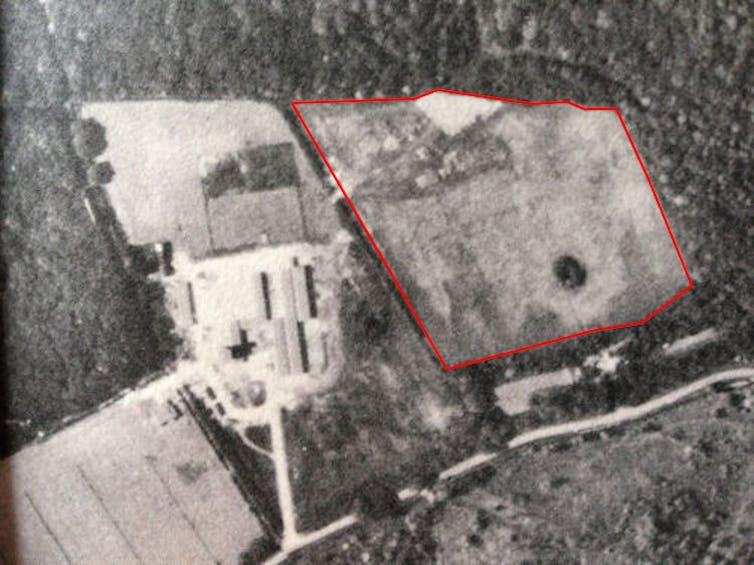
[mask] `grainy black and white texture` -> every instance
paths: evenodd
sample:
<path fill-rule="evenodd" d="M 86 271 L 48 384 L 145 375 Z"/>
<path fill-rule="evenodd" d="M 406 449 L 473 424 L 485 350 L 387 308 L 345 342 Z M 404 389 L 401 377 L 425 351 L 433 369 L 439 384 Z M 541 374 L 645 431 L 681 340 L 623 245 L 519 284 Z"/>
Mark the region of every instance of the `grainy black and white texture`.
<path fill-rule="evenodd" d="M 613 381 L 590 380 L 536 406 L 527 425 L 607 411 L 619 405 L 635 403 L 729 364 L 751 362 L 754 343 L 754 127 L 754 46 L 751 2 L 504 2 L 494 0 L 351 2 L 324 1 L 96 0 L 11 0 L 3 3 L 3 130 L 2 237 L 3 375 L 0 384 L 0 455 L 6 456 L 70 418 L 78 417 L 175 361 L 178 345 L 162 301 L 162 287 L 129 268 L 125 238 L 114 217 L 109 228 L 92 225 L 79 201 L 88 184 L 86 165 L 75 152 L 72 126 L 82 104 L 91 101 L 161 99 L 203 100 L 249 98 L 273 102 L 292 119 L 290 100 L 412 95 L 438 87 L 524 100 L 571 100 L 587 106 L 619 106 L 643 158 L 695 283 L 695 289 L 651 324 L 625 331 L 631 339 L 624 364 Z M 716 397 L 697 401 L 609 438 L 529 452 L 496 463 L 492 473 L 446 502 L 404 516 L 383 518 L 302 553 L 297 562 L 497 562 L 501 561 L 586 562 L 747 562 L 753 558 L 752 417 L 737 398 Z M 484 405 L 492 374 L 510 369 L 522 374 L 578 363 L 612 339 L 603 335 L 584 338 L 577 347 L 546 348 L 468 370 L 458 387 Z M 367 304 L 345 305 L 344 319 L 371 320 L 369 327 L 351 327 L 353 357 L 366 342 L 400 340 L 390 332 L 413 331 L 394 289 L 377 288 Z M 341 437 L 324 447 L 323 430 L 343 427 L 352 397 L 343 391 L 343 413 L 319 415 L 321 427 L 309 427 L 304 414 L 292 414 L 286 426 L 301 437 L 290 458 L 307 469 L 306 450 L 339 451 Z M 654 363 L 651 353 L 665 343 L 709 327 L 718 328 L 725 337 L 711 348 L 672 365 Z M 379 435 L 380 429 L 403 426 L 401 410 L 376 410 L 368 401 L 351 423 Z M 337 517 L 343 497 L 319 494 L 303 502 L 299 513 Z M 312 473 L 309 493 L 333 488 L 333 479 Z M 414 467 L 428 466 L 437 448 L 414 458 Z M 422 385 L 419 377 L 406 379 L 405 394 Z M 482 424 L 460 433 L 479 440 Z M 342 450 L 352 458 L 363 458 L 358 446 Z M 302 130 L 297 129 L 303 146 L 317 158 Z M 421 362 L 402 370 L 424 370 Z"/>

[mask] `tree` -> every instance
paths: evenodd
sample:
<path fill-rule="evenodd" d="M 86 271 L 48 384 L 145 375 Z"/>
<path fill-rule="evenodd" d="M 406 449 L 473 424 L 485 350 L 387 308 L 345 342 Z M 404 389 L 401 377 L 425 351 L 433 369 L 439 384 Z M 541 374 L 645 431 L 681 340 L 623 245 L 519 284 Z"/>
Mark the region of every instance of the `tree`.
<path fill-rule="evenodd" d="M 203 187 L 208 198 L 215 198 L 220 196 L 228 191 L 240 188 L 245 185 L 245 180 L 238 161 L 234 156 L 228 155 L 219 161 L 206 175 L 202 180 Z"/>
<path fill-rule="evenodd" d="M 478 445 L 480 449 L 487 450 L 505 449 L 509 440 L 516 435 L 516 427 L 513 419 L 509 416 L 499 407 L 494 407 L 484 415 L 478 438 Z"/>
<path fill-rule="evenodd" d="M 158 256 L 153 247 L 148 245 L 129 245 L 127 252 L 128 261 L 133 272 L 143 276 L 158 272 L 160 265 Z"/>
<path fill-rule="evenodd" d="M 73 144 L 76 154 L 82 159 L 89 162 L 104 152 L 107 147 L 104 126 L 94 119 L 89 118 L 77 120 L 71 126 L 73 137 Z"/>
<path fill-rule="evenodd" d="M 401 502 L 395 490 L 386 478 L 382 477 L 374 476 L 366 480 L 361 486 L 359 490 L 358 504 L 360 512 L 367 517 L 374 519 L 380 519 L 397 515 L 402 511 L 402 507 Z"/>
<path fill-rule="evenodd" d="M 102 162 L 96 162 L 89 167 L 87 171 L 87 181 L 90 186 L 101 186 L 112 181 L 113 177 L 115 176 L 115 172 L 111 164 L 107 160 Z"/>

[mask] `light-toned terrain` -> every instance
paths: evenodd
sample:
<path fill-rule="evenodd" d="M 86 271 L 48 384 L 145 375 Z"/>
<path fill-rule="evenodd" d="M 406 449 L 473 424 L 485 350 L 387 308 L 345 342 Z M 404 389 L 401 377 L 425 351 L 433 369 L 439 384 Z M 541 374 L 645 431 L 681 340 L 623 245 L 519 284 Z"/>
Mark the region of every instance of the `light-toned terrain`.
<path fill-rule="evenodd" d="M 565 104 L 535 107 L 499 102 L 492 113 L 488 102 L 456 95 L 458 121 L 437 120 L 437 108 L 424 114 L 425 99 L 403 102 L 298 106 L 324 153 L 338 161 L 343 185 L 448 366 L 588 330 L 643 320 L 689 284 L 645 175 L 615 110 L 587 111 Z M 555 262 L 562 256 L 572 256 L 586 269 L 586 282 L 577 288 L 566 288 L 553 271 Z M 466 115 L 460 110 L 467 99 L 473 107 Z M 455 96 L 437 92 L 425 98 L 446 97 Z M 372 157 L 366 163 L 359 156 L 359 150 Z"/>
<path fill-rule="evenodd" d="M 0 464 L 0 557 L 11 563 L 234 563 L 252 540 L 263 535 L 258 522 L 234 484 L 230 474 L 174 392 L 183 378 L 178 373 L 133 393 L 38 444 L 31 445 Z M 167 403 L 169 398 L 185 411 L 178 419 Z"/>
<path fill-rule="evenodd" d="M 176 100 L 109 102 L 85 104 L 82 109 L 82 117 L 94 117 L 105 127 L 108 147 L 101 159 L 111 162 L 116 176 L 106 188 L 114 209 L 131 243 L 140 244 L 168 241 L 198 258 L 211 253 L 212 246 L 201 182 L 208 164 L 233 151 L 270 144 L 292 142 L 301 183 L 298 194 L 308 215 L 303 224 L 308 238 L 317 239 L 328 233 L 334 218 L 319 181 L 282 114 L 271 104 L 243 100 L 235 101 L 188 102 Z"/>

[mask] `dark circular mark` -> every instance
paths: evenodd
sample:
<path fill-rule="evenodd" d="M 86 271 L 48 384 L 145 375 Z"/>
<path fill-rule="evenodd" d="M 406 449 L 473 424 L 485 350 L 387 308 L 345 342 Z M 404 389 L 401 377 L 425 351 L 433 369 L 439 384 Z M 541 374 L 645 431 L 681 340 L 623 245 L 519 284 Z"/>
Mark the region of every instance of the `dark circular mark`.
<path fill-rule="evenodd" d="M 554 262 L 554 271 L 555 275 L 562 286 L 568 289 L 575 289 L 584 285 L 587 277 L 587 273 L 585 268 L 581 262 L 572 256 L 568 255 L 562 255 Z"/>

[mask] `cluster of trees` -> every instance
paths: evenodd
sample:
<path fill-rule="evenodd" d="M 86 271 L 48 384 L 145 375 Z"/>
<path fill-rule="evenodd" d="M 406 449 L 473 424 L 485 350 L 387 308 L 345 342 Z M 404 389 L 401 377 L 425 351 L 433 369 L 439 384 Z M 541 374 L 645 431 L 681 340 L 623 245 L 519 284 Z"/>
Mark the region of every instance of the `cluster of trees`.
<path fill-rule="evenodd" d="M 49 15 L 55 26 L 55 39 L 70 60 L 69 77 L 74 94 L 83 99 L 171 96 L 206 99 L 227 96 L 262 97 L 281 101 L 326 96 L 351 96 L 356 92 L 398 94 L 405 85 L 413 90 L 445 84 L 469 66 L 479 54 L 480 44 L 476 1 L 423 1 L 411 3 L 368 3 L 327 6 L 325 2 L 284 0 L 279 6 L 262 0 L 236 0 L 220 4 L 210 1 L 153 3 L 146 0 L 128 0 L 103 7 L 93 0 L 82 0 L 74 6 L 61 4 L 49 7 Z"/>
<path fill-rule="evenodd" d="M 693 488 L 685 488 L 667 497 L 659 497 L 650 507 L 646 534 L 649 542 L 642 552 L 648 554 L 644 557 L 657 562 L 669 563 L 688 562 L 700 562 L 704 561 L 715 535 L 727 516 L 708 503 Z"/>
<path fill-rule="evenodd" d="M 422 1 L 409 4 L 391 3 L 379 3 L 370 8 L 364 6 L 350 10 L 335 6 L 319 14 L 323 29 L 316 39 L 323 58 L 314 77 L 315 93 L 341 92 L 348 95 L 358 92 L 368 95 L 399 95 L 406 86 L 412 93 L 444 84 L 466 67 L 479 55 L 480 44 L 475 1 L 454 2 L 444 0 L 440 2 Z"/>
<path fill-rule="evenodd" d="M 367 241 L 356 241 L 352 245 L 346 272 L 351 276 L 342 282 L 340 320 L 346 364 L 339 382 L 331 393 L 295 410 L 285 417 L 294 487 L 299 515 L 306 527 L 315 528 L 342 515 L 344 508 L 360 508 L 365 515 L 380 518 L 402 511 L 396 492 L 407 486 L 433 487 L 441 470 L 479 450 L 501 448 L 515 432 L 511 419 L 495 406 L 494 387 L 497 368 L 477 366 L 461 371 L 449 379 L 425 341 L 391 281 L 384 278 L 383 266 L 372 256 Z M 443 430 L 432 426 L 425 419 L 429 404 L 435 410 L 454 412 Z M 312 489 L 330 493 L 327 498 L 308 496 Z"/>
<path fill-rule="evenodd" d="M 551 389 L 536 394 L 532 400 L 532 409 L 525 417 L 533 425 L 568 420 L 612 411 L 622 406 L 631 406 L 640 404 L 702 376 L 716 368 L 731 362 L 737 353 L 735 340 L 725 341 L 704 347 L 681 358 L 664 358 L 658 353 L 659 344 L 650 350 L 646 345 L 655 342 L 656 338 L 651 336 L 637 336 L 621 351 L 624 357 L 614 374 L 604 374 L 593 368 L 583 369 L 584 375 L 581 380 L 567 387 Z"/>
<path fill-rule="evenodd" d="M 276 542 L 281 539 L 282 529 L 282 519 L 278 502 L 274 466 L 270 458 L 248 448 L 242 437 L 232 427 L 223 425 L 215 416 L 211 408 L 186 386 L 181 392 L 192 418 L 207 436 L 218 455 L 231 469 L 236 483 L 242 495 L 259 520 L 266 537 Z M 259 440 L 258 432 L 251 430 L 252 438 Z"/>
<path fill-rule="evenodd" d="M 706 318 L 729 319 L 716 300 L 722 294 L 739 305 L 735 320 L 751 317 L 754 309 L 753 279 L 745 259 L 754 253 L 746 226 L 752 202 L 746 179 L 751 176 L 747 148 L 753 143 L 751 129 L 736 125 L 745 122 L 747 74 L 745 50 L 732 33 L 717 33 L 742 19 L 722 6 L 711 6 L 702 26 L 698 13 L 681 4 L 670 6 L 647 3 L 638 19 L 630 8 L 617 5 L 603 8 L 598 26 L 596 11 L 568 3 L 550 5 L 536 10 L 520 0 L 502 9 L 485 2 L 353 3 L 346 8 L 321 2 L 283 2 L 278 6 L 259 0 L 238 0 L 220 5 L 208 1 L 158 4 L 137 0 L 96 7 L 85 2 L 74 7 L 63 2 L 49 7 L 56 47 L 72 63 L 67 67 L 73 94 L 80 99 L 169 95 L 183 98 L 262 97 L 287 103 L 292 99 L 382 94 L 391 96 L 442 86 L 527 99 L 573 99 L 586 104 L 620 106 L 643 155 L 697 282 L 709 281 L 709 298 L 701 311 Z M 688 204 L 674 205 L 680 195 Z M 658 100 L 674 100 L 669 108 Z"/>
<path fill-rule="evenodd" d="M 3 114 L 4 145 L 2 231 L 4 261 L 2 272 L 4 353 L 0 400 L 2 407 L 1 456 L 7 455 L 29 440 L 54 428 L 62 419 L 86 412 L 152 373 L 159 372 L 176 357 L 177 338 L 172 334 L 172 321 L 164 308 L 162 287 L 125 268 L 122 258 L 128 245 L 112 214 L 105 214 L 96 226 L 91 222 L 82 198 L 88 182 L 86 170 L 92 159 L 101 154 L 106 145 L 102 126 L 92 121 L 77 122 L 70 109 L 68 81 L 57 58 L 61 53 L 50 39 L 43 7 L 33 3 L 12 3 L 3 10 L 8 33 L 4 37 L 10 55 L 4 75 L 4 102 L 14 109 Z M 106 171 L 98 170 L 95 176 L 104 181 Z"/>
<path fill-rule="evenodd" d="M 102 186 L 110 182 L 114 178 L 115 172 L 111 164 L 107 161 L 95 161 L 107 148 L 106 132 L 104 126 L 93 118 L 75 120 L 72 125 L 71 130 L 73 137 L 72 141 L 74 150 L 87 168 L 86 173 L 87 182 L 90 187 Z"/>
<path fill-rule="evenodd" d="M 425 505 L 416 505 L 409 511 L 399 516 L 390 516 L 377 520 L 368 520 L 340 534 L 308 547 L 292 555 L 288 561 L 293 564 L 326 563 L 356 563 L 360 562 L 428 565 L 436 562 L 438 543 L 433 530 L 434 525 L 441 513 L 439 506 Z"/>
<path fill-rule="evenodd" d="M 344 279 L 341 283 L 341 294 L 343 298 L 339 315 L 343 332 L 344 339 L 346 340 L 345 349 L 354 354 L 355 359 L 364 359 L 369 357 L 370 352 L 385 345 L 385 339 L 390 328 L 391 313 L 388 302 L 376 303 L 363 294 L 364 290 L 355 288 L 352 282 Z"/>
<path fill-rule="evenodd" d="M 4 304 L 7 392 L 3 397 L 10 419 L 15 422 L 8 431 L 10 438 L 2 446 L 12 451 L 39 432 L 48 431 L 63 418 L 85 412 L 152 373 L 158 372 L 175 359 L 178 342 L 164 304 L 164 289 L 141 274 L 125 268 L 123 258 L 128 246 L 117 224 L 109 224 L 107 215 L 101 216 L 96 226 L 90 221 L 81 196 L 87 183 L 76 157 L 65 149 L 70 146 L 67 117 L 21 112 L 9 123 L 10 141 L 4 152 L 9 164 L 4 180 L 4 233 L 5 273 Z"/>
<path fill-rule="evenodd" d="M 78 119 L 74 121 L 71 127 L 71 131 L 73 136 L 72 142 L 75 151 L 78 156 L 87 163 L 94 161 L 94 159 L 103 153 L 107 147 L 105 127 L 92 117 L 86 119 Z"/>

